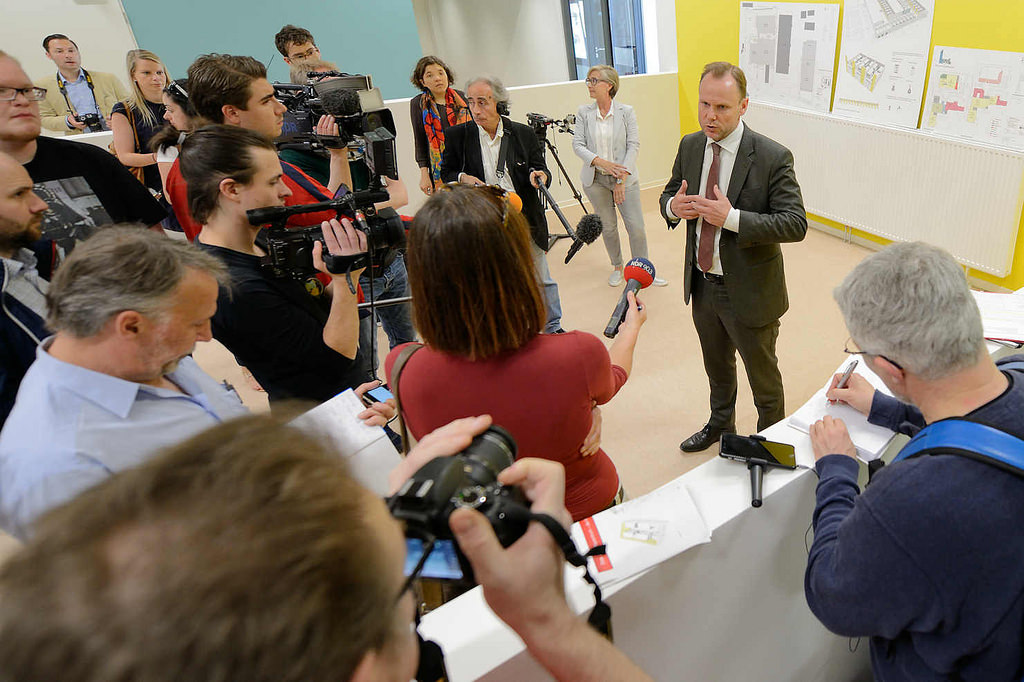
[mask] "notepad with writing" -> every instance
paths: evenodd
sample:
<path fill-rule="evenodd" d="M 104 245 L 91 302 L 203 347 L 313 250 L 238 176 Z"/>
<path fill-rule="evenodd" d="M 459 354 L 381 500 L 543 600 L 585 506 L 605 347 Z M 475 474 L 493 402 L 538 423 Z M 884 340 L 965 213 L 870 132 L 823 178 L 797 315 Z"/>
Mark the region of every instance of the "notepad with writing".
<path fill-rule="evenodd" d="M 857 449 L 858 457 L 866 462 L 879 458 L 885 450 L 895 433 L 887 428 L 868 423 L 866 416 L 846 404 L 829 404 L 825 395 L 832 381 L 831 375 L 825 385 L 788 419 L 789 426 L 805 433 L 809 432 L 810 425 L 827 415 L 843 420 Z M 877 375 L 861 361 L 857 366 L 854 372 L 865 378 L 877 389 L 888 395 L 892 395 Z M 834 373 L 841 373 L 849 363 L 848 359 Z"/>

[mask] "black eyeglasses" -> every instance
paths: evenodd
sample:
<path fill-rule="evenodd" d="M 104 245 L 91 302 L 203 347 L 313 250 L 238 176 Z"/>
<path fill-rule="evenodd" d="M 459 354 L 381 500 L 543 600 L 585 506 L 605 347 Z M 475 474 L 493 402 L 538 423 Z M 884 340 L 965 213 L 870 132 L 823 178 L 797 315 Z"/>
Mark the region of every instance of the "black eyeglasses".
<path fill-rule="evenodd" d="M 901 365 L 893 360 L 883 355 L 863 350 L 850 350 L 849 347 L 852 343 L 856 349 L 856 346 L 851 335 L 844 344 L 843 352 L 852 355 L 863 355 L 867 356 L 871 355 L 882 358 L 889 362 L 899 369 L 903 369 Z"/>
<path fill-rule="evenodd" d="M 44 100 L 47 92 L 47 88 L 37 87 L 19 88 L 0 86 L 0 101 L 11 101 L 15 100 L 18 94 L 24 95 L 25 99 L 31 102 Z"/>
<path fill-rule="evenodd" d="M 606 82 L 601 79 L 589 77 L 590 78 L 586 78 L 584 82 L 588 85 L 595 85 L 601 82 Z"/>

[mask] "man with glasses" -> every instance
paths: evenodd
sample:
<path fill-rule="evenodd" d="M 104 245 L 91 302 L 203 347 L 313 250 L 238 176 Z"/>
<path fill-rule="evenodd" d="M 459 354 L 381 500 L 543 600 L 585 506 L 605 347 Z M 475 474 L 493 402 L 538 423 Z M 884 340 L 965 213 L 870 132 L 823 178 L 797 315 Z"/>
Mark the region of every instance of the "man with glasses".
<path fill-rule="evenodd" d="M 319 60 L 321 56 L 320 52 L 311 33 L 306 29 L 289 24 L 282 27 L 275 36 L 275 45 L 287 64 L 291 67 L 299 62 Z"/>
<path fill-rule="evenodd" d="M 474 121 L 447 128 L 445 148 L 441 163 L 441 177 L 444 182 L 457 182 L 473 185 L 494 185 L 518 195 L 522 202 L 522 212 L 531 228 L 531 250 L 536 268 L 543 287 L 547 316 L 544 333 L 561 333 L 561 310 L 557 285 L 551 276 L 545 253 L 550 249 L 546 217 L 536 189 L 543 183 L 550 187 L 551 180 L 538 139 L 529 126 L 511 121 L 508 117 L 509 93 L 497 78 L 479 77 L 468 82 L 465 97 Z"/>
<path fill-rule="evenodd" d="M 943 250 L 918 242 L 893 245 L 863 260 L 834 292 L 851 337 L 845 350 L 859 356 L 897 397 L 886 396 L 854 373 L 845 388 L 837 388 L 838 374 L 827 394 L 867 415 L 869 422 L 912 436 L 925 429 L 929 453 L 909 457 L 917 442 L 906 445 L 894 461 L 877 472 L 863 493 L 859 493 L 856 451 L 843 422 L 827 416 L 809 429 L 819 477 L 813 521 L 815 532 L 805 576 L 805 591 L 810 608 L 829 629 L 848 637 L 870 636 L 874 677 L 885 680 L 1020 680 L 1024 669 L 1024 534 L 1019 530 L 1024 513 L 1024 471 L 994 462 L 993 435 L 1008 440 L 1002 452 L 1024 451 L 1024 355 L 994 363 L 985 348 L 980 315 L 960 265 Z M 954 431 L 936 431 L 934 427 L 960 427 L 972 434 L 967 445 L 953 441 Z"/>
<path fill-rule="evenodd" d="M 93 145 L 41 136 L 39 104 L 46 96 L 46 90 L 33 85 L 17 61 L 6 53 L 0 52 L 0 150 L 12 156 L 25 167 L 33 181 L 35 191 L 49 204 L 50 210 L 44 217 L 41 235 L 52 240 L 66 252 L 102 227 L 117 222 L 136 223 L 162 231 L 159 224 L 167 214 L 146 188 L 110 153 Z"/>
<path fill-rule="evenodd" d="M 111 74 L 102 72 L 88 71 L 81 66 L 81 56 L 76 43 L 63 34 L 53 34 L 44 38 L 42 45 L 47 56 L 57 67 L 56 73 L 36 83 L 46 90 L 46 96 L 40 105 L 43 126 L 51 130 L 69 135 L 87 131 L 87 124 L 77 119 L 87 115 L 97 115 L 102 129 L 109 129 L 108 121 L 113 107 L 117 102 L 126 100 L 130 95 L 121 81 Z"/>
<path fill-rule="evenodd" d="M 406 548 L 403 530 L 382 501 L 360 485 L 321 440 L 263 417 L 250 417 L 217 426 L 94 488 L 41 521 L 36 537 L 0 570 L 0 669 L 6 679 L 74 682 L 194 680 L 406 682 L 411 679 L 436 680 L 440 675 L 417 674 L 416 602 L 402 574 Z M 472 565 L 490 607 L 521 636 L 530 654 L 558 680 L 642 681 L 651 679 L 565 605 L 563 574 L 564 557 L 545 528 L 535 521 L 518 541 L 503 549 L 486 518 L 473 509 L 459 509 L 450 516 L 451 530 Z M 564 473 L 558 463 L 525 458 L 501 473 L 501 482 L 521 487 L 533 509 L 565 524 Z M 490 424 L 488 416 L 456 421 L 423 438 L 392 477 L 394 488 L 430 458 L 457 453 Z"/>

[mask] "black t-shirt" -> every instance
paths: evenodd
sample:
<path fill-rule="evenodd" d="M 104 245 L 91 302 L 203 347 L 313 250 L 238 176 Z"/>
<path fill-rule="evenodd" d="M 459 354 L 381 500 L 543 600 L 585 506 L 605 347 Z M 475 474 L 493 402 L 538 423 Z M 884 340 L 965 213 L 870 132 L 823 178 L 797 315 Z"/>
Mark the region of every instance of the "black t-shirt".
<path fill-rule="evenodd" d="M 43 216 L 42 237 L 52 239 L 69 254 L 76 243 L 89 237 L 101 227 L 116 223 L 137 223 L 147 227 L 161 222 L 168 215 L 148 190 L 109 152 L 87 143 L 66 141 L 42 136 L 37 139 L 37 150 L 33 160 L 24 165 L 34 184 L 34 191 L 48 203 L 50 210 Z"/>
<path fill-rule="evenodd" d="M 165 107 L 162 103 L 144 102 L 154 118 L 154 123 L 148 122 L 136 106 L 132 105 L 130 118 L 126 108 L 126 101 L 116 102 L 112 109 L 112 114 L 118 113 L 124 116 L 134 123 L 135 133 L 139 142 L 134 151 L 135 153 L 146 154 L 152 153 L 150 142 L 154 135 L 163 128 L 165 123 L 163 118 Z M 158 166 L 154 163 L 143 167 L 144 179 L 144 184 L 155 191 L 162 192 L 162 186 Z"/>
<path fill-rule="evenodd" d="M 323 330 L 330 313 L 330 301 L 324 296 L 312 296 L 309 290 L 323 290 L 313 277 L 309 283 L 286 279 L 276 279 L 262 270 L 259 257 L 197 242 L 198 247 L 217 257 L 227 265 L 231 280 L 231 291 L 222 287 L 219 293 L 216 312 L 212 320 L 213 336 L 233 353 L 237 362 L 248 369 L 266 392 L 270 400 L 299 399 L 322 402 L 349 388 L 353 388 L 367 380 L 360 370 L 364 363 L 347 358 L 326 345 L 323 339 Z"/>

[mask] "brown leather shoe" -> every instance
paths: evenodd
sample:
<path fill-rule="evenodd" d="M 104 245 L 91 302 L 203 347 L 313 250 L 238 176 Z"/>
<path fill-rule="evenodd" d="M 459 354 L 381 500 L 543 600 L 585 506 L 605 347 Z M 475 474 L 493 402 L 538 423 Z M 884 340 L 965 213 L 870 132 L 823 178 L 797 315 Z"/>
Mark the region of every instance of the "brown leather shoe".
<path fill-rule="evenodd" d="M 721 434 L 726 433 L 736 433 L 735 426 L 725 427 L 712 427 L 710 423 L 704 426 L 701 430 L 695 433 L 681 443 L 679 447 L 682 452 L 698 452 L 708 449 L 719 441 Z"/>

